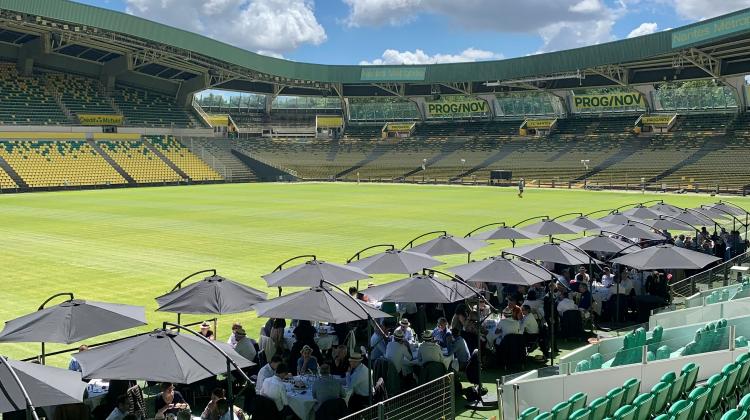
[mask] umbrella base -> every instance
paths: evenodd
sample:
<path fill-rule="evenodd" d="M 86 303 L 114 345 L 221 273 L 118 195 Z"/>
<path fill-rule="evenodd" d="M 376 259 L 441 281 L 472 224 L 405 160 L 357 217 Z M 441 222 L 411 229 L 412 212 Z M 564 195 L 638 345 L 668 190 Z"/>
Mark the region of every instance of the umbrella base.
<path fill-rule="evenodd" d="M 484 395 L 481 395 L 478 400 L 473 401 L 469 401 L 465 404 L 465 408 L 471 409 L 474 411 L 490 410 L 497 409 L 498 405 L 498 401 L 497 394 L 492 392 L 487 392 L 488 390 L 484 387 L 479 394 L 484 393 Z"/>

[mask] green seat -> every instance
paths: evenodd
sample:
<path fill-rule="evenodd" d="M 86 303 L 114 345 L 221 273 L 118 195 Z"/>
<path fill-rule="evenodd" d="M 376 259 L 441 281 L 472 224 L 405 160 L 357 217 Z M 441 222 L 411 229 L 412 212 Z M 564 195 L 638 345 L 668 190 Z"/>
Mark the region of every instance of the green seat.
<path fill-rule="evenodd" d="M 575 373 L 576 372 L 583 372 L 591 370 L 591 368 L 589 360 L 580 360 L 576 365 Z"/>
<path fill-rule="evenodd" d="M 534 420 L 552 420 L 553 416 L 550 412 L 543 412 L 535 417 Z"/>
<path fill-rule="evenodd" d="M 726 365 L 722 370 L 722 374 L 727 378 L 722 397 L 725 402 L 729 405 L 734 405 L 736 402 L 736 394 L 735 396 L 737 381 L 740 371 L 740 367 L 737 363 L 732 363 Z"/>
<path fill-rule="evenodd" d="M 672 388 L 670 394 L 669 400 L 671 404 L 672 403 L 682 398 L 683 391 L 683 387 L 685 382 L 685 375 L 678 375 L 672 384 Z"/>
<path fill-rule="evenodd" d="M 670 350 L 668 346 L 664 345 L 660 347 L 659 347 L 656 352 L 656 360 L 661 360 L 668 359 L 670 356 Z"/>
<path fill-rule="evenodd" d="M 677 376 L 675 373 L 670 371 L 671 372 L 667 372 L 661 377 L 660 381 L 663 382 L 668 383 L 672 383 L 676 380 Z"/>
<path fill-rule="evenodd" d="M 632 405 L 624 405 L 614 412 L 613 417 L 616 420 L 633 420 L 635 416 L 636 412 L 636 407 Z"/>
<path fill-rule="evenodd" d="M 732 409 L 723 414 L 722 418 L 721 416 L 721 420 L 745 420 L 747 417 L 747 412 L 738 410 L 736 409 Z"/>
<path fill-rule="evenodd" d="M 740 409 L 744 411 L 750 411 L 750 394 L 745 394 L 740 400 L 737 408 Z"/>
<path fill-rule="evenodd" d="M 632 378 L 628 380 L 623 384 L 623 389 L 625 389 L 625 395 L 623 399 L 623 404 L 632 404 L 632 403 L 638 394 L 640 390 L 640 381 L 636 378 Z"/>
<path fill-rule="evenodd" d="M 658 416 L 653 420 L 670 420 L 670 416 L 666 414 L 662 414 Z"/>
<path fill-rule="evenodd" d="M 534 419 L 538 414 L 539 416 L 540 410 L 536 407 L 530 407 L 525 410 L 519 415 L 519 420 L 530 420 Z"/>
<path fill-rule="evenodd" d="M 682 367 L 681 374 L 685 376 L 684 387 L 684 392 L 686 393 L 693 389 L 697 380 L 698 375 L 699 371 L 699 367 L 694 363 L 689 363 Z"/>
<path fill-rule="evenodd" d="M 710 388 L 705 386 L 701 386 L 696 388 L 691 391 L 688 397 L 693 403 L 691 419 L 698 419 L 703 417 L 705 413 L 708 401 L 710 394 Z"/>
<path fill-rule="evenodd" d="M 645 420 L 649 419 L 652 411 L 652 407 L 654 402 L 654 395 L 650 393 L 644 393 L 637 396 L 634 400 L 632 405 L 636 406 L 636 411 L 635 420 Z"/>
<path fill-rule="evenodd" d="M 689 420 L 691 413 L 692 405 L 693 405 L 692 401 L 686 400 L 678 400 L 671 406 L 668 412 L 672 420 Z"/>
<path fill-rule="evenodd" d="M 590 420 L 602 420 L 607 417 L 608 399 L 603 397 L 599 397 L 592 401 L 589 405 L 589 409 L 591 412 Z"/>
<path fill-rule="evenodd" d="M 564 401 L 557 404 L 552 408 L 551 412 L 553 420 L 566 420 L 569 416 L 571 405 L 568 401 Z"/>
<path fill-rule="evenodd" d="M 652 413 L 658 413 L 663 412 L 668 402 L 668 398 L 670 394 L 671 387 L 669 383 L 659 382 L 652 387 L 651 392 L 654 396 L 654 402 L 652 408 Z"/>
<path fill-rule="evenodd" d="M 743 392 L 747 387 L 749 381 L 748 380 L 750 377 L 750 353 L 743 353 L 737 358 L 736 363 L 740 365 L 740 372 L 738 375 L 738 381 L 737 388 Z"/>
<path fill-rule="evenodd" d="M 707 382 L 707 385 L 712 389 L 708 398 L 708 403 L 706 409 L 710 412 L 717 412 L 720 408 L 726 381 L 726 376 L 720 374 L 716 374 L 711 376 Z"/>
<path fill-rule="evenodd" d="M 570 415 L 567 420 L 590 420 L 591 418 L 591 411 L 587 408 L 582 408 L 577 410 L 570 414 Z"/>
<path fill-rule="evenodd" d="M 567 401 L 571 404 L 570 411 L 574 412 L 586 406 L 587 394 L 580 392 L 571 396 Z"/>
<path fill-rule="evenodd" d="M 625 390 L 619 387 L 609 391 L 606 396 L 609 401 L 608 402 L 607 414 L 610 418 L 623 404 L 623 398 L 625 394 Z"/>

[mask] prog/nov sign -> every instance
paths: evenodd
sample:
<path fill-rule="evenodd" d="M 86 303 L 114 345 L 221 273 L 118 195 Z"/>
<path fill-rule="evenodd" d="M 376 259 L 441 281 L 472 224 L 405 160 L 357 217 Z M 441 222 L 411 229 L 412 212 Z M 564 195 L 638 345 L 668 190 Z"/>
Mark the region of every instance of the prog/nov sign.
<path fill-rule="evenodd" d="M 672 48 L 679 48 L 699 42 L 734 33 L 743 31 L 750 30 L 750 10 L 712 21 L 701 23 L 682 29 L 675 30 L 672 34 Z"/>
<path fill-rule="evenodd" d="M 577 109 L 598 108 L 612 108 L 635 107 L 645 107 L 645 102 L 642 96 L 638 93 L 613 93 L 615 94 L 591 95 L 577 95 L 573 97 L 574 104 Z"/>
<path fill-rule="evenodd" d="M 482 100 L 475 100 L 473 101 L 443 101 L 427 102 L 427 114 L 430 116 L 439 116 L 484 113 L 488 113 L 490 110 L 487 102 Z"/>

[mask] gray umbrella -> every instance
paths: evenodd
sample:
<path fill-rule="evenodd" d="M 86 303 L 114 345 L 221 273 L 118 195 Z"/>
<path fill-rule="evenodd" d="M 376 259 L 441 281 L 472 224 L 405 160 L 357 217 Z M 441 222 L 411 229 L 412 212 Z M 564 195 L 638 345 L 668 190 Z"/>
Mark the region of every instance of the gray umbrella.
<path fill-rule="evenodd" d="M 652 210 L 663 214 L 670 215 L 674 216 L 684 211 L 684 209 L 670 204 L 664 203 L 658 203 L 648 207 L 648 208 Z"/>
<path fill-rule="evenodd" d="M 6 322 L 5 327 L 0 334 L 0 342 L 45 342 L 69 344 L 100 335 L 140 326 L 147 324 L 144 307 L 72 299 L 54 306 L 43 309 Z"/>
<path fill-rule="evenodd" d="M 538 238 L 542 236 L 534 233 L 522 231 L 521 229 L 507 226 L 501 226 L 472 236 L 472 238 L 483 240 L 521 240 Z"/>
<path fill-rule="evenodd" d="M 347 266 L 355 267 L 369 274 L 410 274 L 418 272 L 425 268 L 429 268 L 444 264 L 443 262 L 422 253 L 405 250 L 391 249 L 362 259 L 348 263 Z"/>
<path fill-rule="evenodd" d="M 631 267 L 640 270 L 675 269 L 701 269 L 714 262 L 720 260 L 720 258 L 694 251 L 666 244 L 649 247 L 630 254 L 613 259 L 612 262 Z"/>
<path fill-rule="evenodd" d="M 253 305 L 266 300 L 266 293 L 217 275 L 212 275 L 198 282 L 156 298 L 157 303 L 161 306 L 156 311 L 190 314 L 227 314 L 251 311 Z"/>
<path fill-rule="evenodd" d="M 432 256 L 436 256 L 458 254 L 464 254 L 471 253 L 481 248 L 488 246 L 488 243 L 477 239 L 469 238 L 461 238 L 450 235 L 442 235 L 410 249 L 410 251 L 423 253 Z"/>
<path fill-rule="evenodd" d="M 637 219 L 636 217 L 628 216 L 624 215 L 618 212 L 616 213 L 612 213 L 597 219 L 597 220 L 613 225 L 625 224 L 632 220 Z"/>
<path fill-rule="evenodd" d="M 450 303 L 474 297 L 475 293 L 469 288 L 457 282 L 447 282 L 428 275 L 419 274 L 408 278 L 373 287 L 369 287 L 366 291 L 367 296 L 380 301 L 389 302 L 437 303 Z"/>
<path fill-rule="evenodd" d="M 517 248 L 508 249 L 508 251 L 528 259 L 533 260 L 569 265 L 575 265 L 588 264 L 591 262 L 599 263 L 599 261 L 590 257 L 589 255 L 569 245 L 562 243 L 558 243 L 546 242 L 548 243 L 535 244 Z"/>
<path fill-rule="evenodd" d="M 611 223 L 596 219 L 591 218 L 584 216 L 580 216 L 565 222 L 575 226 L 576 226 L 585 230 L 593 230 L 606 227 L 611 225 Z"/>
<path fill-rule="evenodd" d="M 295 319 L 333 323 L 342 323 L 368 319 L 368 314 L 373 318 L 384 318 L 392 316 L 380 311 L 362 301 L 357 302 L 350 296 L 326 286 L 317 286 L 309 289 L 281 296 L 255 305 L 256 314 L 261 317 Z"/>
<path fill-rule="evenodd" d="M 687 209 L 690 211 L 697 214 L 705 217 L 709 217 L 713 219 L 730 219 L 733 217 L 719 210 L 714 209 L 709 207 L 698 207 L 694 209 Z"/>
<path fill-rule="evenodd" d="M 714 226 L 715 223 L 710 217 L 701 215 L 693 210 L 683 210 L 682 212 L 678 213 L 673 216 L 680 221 L 690 224 L 694 226 Z"/>
<path fill-rule="evenodd" d="M 179 334 L 170 330 L 158 329 L 152 332 L 121 340 L 79 353 L 74 355 L 82 368 L 82 376 L 87 379 L 92 378 L 101 378 L 125 380 L 143 380 L 189 384 L 227 372 L 227 359 L 209 343 L 197 337 L 187 334 Z M 222 350 L 241 368 L 252 366 L 252 362 L 245 359 L 226 343 L 212 342 Z"/>
<path fill-rule="evenodd" d="M 652 240 L 666 239 L 664 236 L 653 232 L 639 225 L 632 223 L 627 223 L 625 224 L 611 226 L 601 230 L 611 233 L 613 233 L 626 238 L 634 238 Z"/>
<path fill-rule="evenodd" d="M 565 234 L 575 234 L 583 231 L 584 228 L 564 222 L 561 222 L 553 220 L 542 220 L 542 221 L 526 226 L 519 228 L 523 231 L 545 236 Z"/>
<path fill-rule="evenodd" d="M 672 218 L 665 218 L 661 216 L 657 219 L 644 220 L 644 223 L 655 229 L 663 230 L 686 231 L 694 231 L 694 228 L 686 224 L 676 220 Z"/>
<path fill-rule="evenodd" d="M 638 219 L 653 219 L 658 217 L 664 213 L 659 212 L 655 210 L 640 206 L 638 206 L 621 212 L 623 215 L 632 217 Z"/>
<path fill-rule="evenodd" d="M 498 283 L 522 285 L 531 285 L 546 281 L 551 280 L 551 275 L 543 269 L 533 264 L 516 259 L 509 259 L 499 256 L 494 256 L 486 259 L 465 264 L 450 268 L 447 270 L 467 281 L 472 281 L 490 283 Z"/>
<path fill-rule="evenodd" d="M 622 252 L 624 249 L 626 253 L 637 251 L 637 247 L 630 247 L 634 244 L 601 234 L 599 235 L 580 238 L 569 241 L 585 251 L 609 253 L 615 253 Z"/>
<path fill-rule="evenodd" d="M 6 364 L 10 365 L 26 391 L 33 405 L 37 407 L 62 405 L 66 404 L 81 403 L 87 384 L 81 381 L 80 373 L 64 369 L 56 368 L 32 363 L 10 360 L 0 355 L 0 408 L 0 413 L 4 413 L 26 409 L 27 403 L 20 388 L 17 384 Z"/>
<path fill-rule="evenodd" d="M 311 287 L 319 285 L 322 280 L 336 285 L 352 281 L 368 278 L 371 277 L 359 268 L 351 266 L 347 266 L 314 259 L 301 264 L 262 276 L 267 282 L 269 286 L 281 287 L 282 286 L 298 286 Z"/>
<path fill-rule="evenodd" d="M 727 213 L 736 216 L 744 216 L 748 214 L 748 212 L 740 208 L 721 202 L 705 206 L 713 210 L 715 210 L 721 213 Z"/>

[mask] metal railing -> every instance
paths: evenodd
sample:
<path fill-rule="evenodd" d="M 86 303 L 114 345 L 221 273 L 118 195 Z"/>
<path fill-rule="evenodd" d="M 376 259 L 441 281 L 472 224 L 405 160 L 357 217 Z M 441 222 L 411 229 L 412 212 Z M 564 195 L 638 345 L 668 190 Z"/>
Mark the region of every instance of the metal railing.
<path fill-rule="evenodd" d="M 403 393 L 345 417 L 339 420 L 395 420 L 399 419 L 410 420 L 432 420 L 439 419 L 450 420 L 455 419 L 455 393 L 454 384 L 455 378 L 453 373 L 448 374 Z"/>
<path fill-rule="evenodd" d="M 728 286 L 730 281 L 730 268 L 750 261 L 750 250 L 733 258 L 723 263 L 674 283 L 670 287 L 673 298 L 686 298 L 698 292 L 700 285 L 704 285 L 709 288 L 713 288 L 717 282 L 724 286 Z"/>

